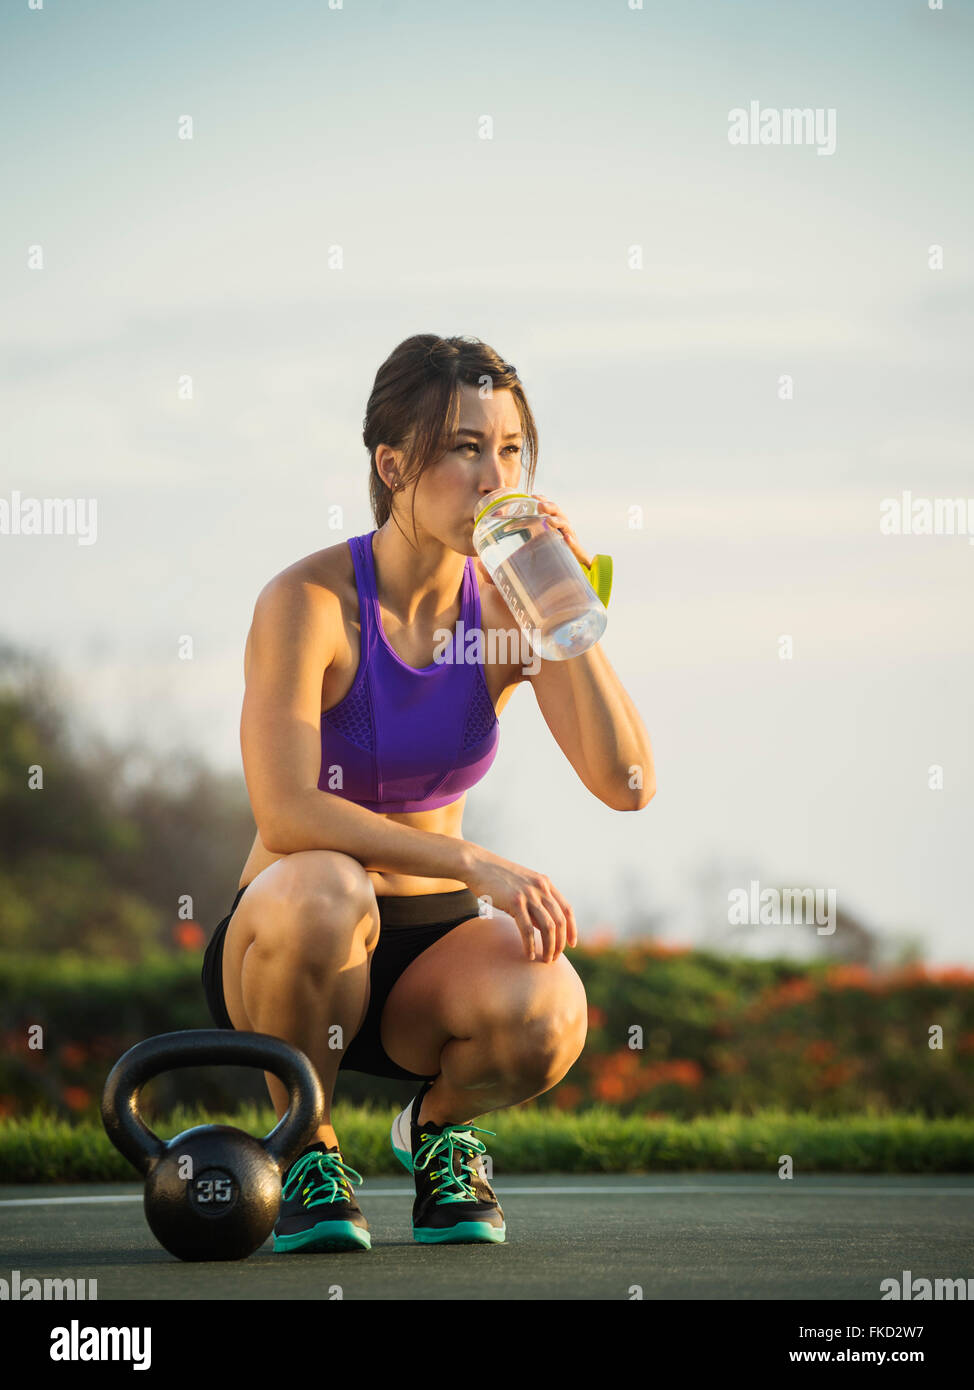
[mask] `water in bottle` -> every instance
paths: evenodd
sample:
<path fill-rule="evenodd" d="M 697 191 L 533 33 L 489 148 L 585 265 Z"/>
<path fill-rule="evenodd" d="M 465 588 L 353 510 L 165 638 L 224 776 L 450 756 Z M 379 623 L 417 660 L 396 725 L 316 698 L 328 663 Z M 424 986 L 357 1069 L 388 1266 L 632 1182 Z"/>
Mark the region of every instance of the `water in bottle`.
<path fill-rule="evenodd" d="M 579 655 L 599 641 L 607 624 L 606 610 L 564 538 L 538 511 L 538 501 L 526 493 L 498 490 L 485 497 L 477 509 L 473 540 L 480 559 L 540 658 L 558 661 Z"/>

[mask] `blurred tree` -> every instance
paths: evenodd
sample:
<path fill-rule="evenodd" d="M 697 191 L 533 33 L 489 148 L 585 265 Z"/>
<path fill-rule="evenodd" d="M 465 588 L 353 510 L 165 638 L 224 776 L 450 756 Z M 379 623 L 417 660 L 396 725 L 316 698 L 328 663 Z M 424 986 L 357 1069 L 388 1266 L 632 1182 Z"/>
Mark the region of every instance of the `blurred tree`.
<path fill-rule="evenodd" d="M 191 900 L 190 916 L 201 924 L 206 939 L 230 905 L 255 830 L 243 776 L 217 775 L 190 754 L 156 754 L 134 744 L 118 748 L 82 727 L 77 715 L 67 716 L 79 706 L 47 659 L 0 642 L 0 949 L 45 951 L 65 949 L 137 959 L 151 946 L 174 947 L 181 897 Z M 43 787 L 29 787 L 29 768 L 41 768 Z"/>
<path fill-rule="evenodd" d="M 746 890 L 751 881 L 758 881 L 762 889 L 772 887 L 781 895 L 795 891 L 793 884 L 777 882 L 762 874 L 754 864 L 744 861 L 724 861 L 714 855 L 696 871 L 693 880 L 697 897 L 695 941 L 708 950 L 758 958 L 793 958 L 797 960 L 832 960 L 876 966 L 888 959 L 898 946 L 898 939 L 889 931 L 880 932 L 844 905 L 836 905 L 835 930 L 830 934 L 820 933 L 815 921 L 772 924 L 753 922 L 731 924 L 728 919 L 729 892 Z M 823 904 L 821 898 L 815 900 L 819 909 Z"/>

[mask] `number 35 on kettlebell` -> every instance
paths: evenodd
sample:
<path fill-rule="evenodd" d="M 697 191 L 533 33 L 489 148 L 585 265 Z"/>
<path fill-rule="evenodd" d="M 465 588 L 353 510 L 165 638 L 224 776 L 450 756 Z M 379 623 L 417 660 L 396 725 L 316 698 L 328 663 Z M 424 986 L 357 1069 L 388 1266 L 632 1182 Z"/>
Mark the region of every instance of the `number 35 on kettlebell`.
<path fill-rule="evenodd" d="M 279 1213 L 282 1177 L 291 1161 L 313 1140 L 324 1110 L 324 1097 L 318 1074 L 305 1054 L 273 1035 L 213 1029 L 165 1033 L 135 1045 L 118 1060 L 107 1078 L 101 1102 L 102 1120 L 111 1142 L 145 1177 L 144 1211 L 149 1227 L 164 1248 L 185 1261 L 236 1260 L 250 1256 L 270 1235 Z M 139 1092 L 149 1079 L 168 1070 L 215 1064 L 259 1067 L 277 1076 L 288 1090 L 289 1110 L 263 1142 L 232 1126 L 214 1124 L 194 1127 L 165 1142 L 149 1129 L 138 1113 Z"/>

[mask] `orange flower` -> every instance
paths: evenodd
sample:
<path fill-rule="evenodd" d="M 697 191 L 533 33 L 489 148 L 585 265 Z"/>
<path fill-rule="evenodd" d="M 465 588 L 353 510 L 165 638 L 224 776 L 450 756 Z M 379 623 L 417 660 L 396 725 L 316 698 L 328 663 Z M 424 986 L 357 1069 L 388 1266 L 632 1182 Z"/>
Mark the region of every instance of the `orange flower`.
<path fill-rule="evenodd" d="M 599 1028 L 605 1025 L 606 1021 L 606 1016 L 605 1011 L 593 1004 L 588 1004 L 588 1024 L 589 1028 Z"/>
<path fill-rule="evenodd" d="M 668 1068 L 668 1079 L 678 1085 L 694 1087 L 700 1084 L 703 1078 L 703 1073 L 701 1067 L 694 1059 L 674 1059 L 669 1062 L 662 1064 Z"/>
<path fill-rule="evenodd" d="M 205 934 L 200 924 L 191 920 L 175 923 L 173 930 L 173 937 L 176 944 L 181 950 L 194 951 L 202 949 L 205 943 Z"/>
<path fill-rule="evenodd" d="M 924 963 L 914 962 L 891 972 L 888 978 L 890 984 L 901 987 L 912 984 L 929 982 L 930 977 Z"/>
<path fill-rule="evenodd" d="M 834 1043 L 821 1039 L 810 1042 L 804 1050 L 804 1060 L 815 1063 L 823 1063 L 829 1061 L 836 1051 Z"/>
<path fill-rule="evenodd" d="M 593 1075 L 592 1090 L 600 1099 L 616 1101 L 630 1099 L 665 1083 L 695 1087 L 703 1080 L 703 1072 L 698 1063 L 691 1059 L 669 1059 L 646 1064 L 639 1053 L 628 1049 L 620 1049 L 614 1053 L 590 1058 L 590 1071 Z"/>
<path fill-rule="evenodd" d="M 571 1083 L 567 1083 L 560 1086 L 554 1094 L 554 1103 L 557 1108 L 564 1110 L 575 1109 L 583 1099 L 583 1091 L 581 1087 Z"/>
<path fill-rule="evenodd" d="M 637 1053 L 624 1048 L 607 1055 L 595 1056 L 590 1059 L 590 1070 L 593 1074 L 592 1091 L 600 1100 L 619 1101 L 631 1099 L 643 1089 L 640 1058 Z"/>
<path fill-rule="evenodd" d="M 759 1009 L 763 1005 L 764 1010 L 776 1010 L 807 1002 L 816 997 L 818 991 L 814 982 L 806 977 L 793 977 L 783 981 L 777 986 L 771 989 L 757 1001 Z"/>
<path fill-rule="evenodd" d="M 836 989 L 855 988 L 871 988 L 876 982 L 873 973 L 866 967 L 860 964 L 841 964 L 830 967 L 825 974 L 826 983 L 831 987 Z"/>
<path fill-rule="evenodd" d="M 817 992 L 815 983 L 811 979 L 803 977 L 795 977 L 784 981 L 779 985 L 777 993 L 779 999 L 784 1003 L 803 1002 L 814 997 Z"/>
<path fill-rule="evenodd" d="M 59 1051 L 59 1056 L 66 1066 L 74 1068 L 81 1066 L 85 1061 L 88 1055 L 86 1049 L 80 1044 L 73 1042 L 69 1042 L 62 1045 Z"/>
<path fill-rule="evenodd" d="M 597 1077 L 593 1085 L 593 1090 L 598 1099 L 609 1101 L 617 1101 L 623 1099 L 624 1085 L 620 1078 L 613 1076 Z"/>
<path fill-rule="evenodd" d="M 930 971 L 930 978 L 939 983 L 968 985 L 974 982 L 974 971 L 961 966 L 945 966 Z"/>
<path fill-rule="evenodd" d="M 752 1021 L 761 1021 L 771 1012 L 797 1004 L 808 1002 L 817 997 L 818 990 L 814 981 L 807 977 L 796 976 L 787 979 L 774 986 L 770 986 L 745 1010 L 745 1017 Z"/>
<path fill-rule="evenodd" d="M 68 1086 L 63 1088 L 62 1094 L 63 1098 L 70 1108 L 76 1110 L 83 1110 L 90 1104 L 91 1094 L 87 1089 L 77 1086 Z"/>
<path fill-rule="evenodd" d="M 641 1055 L 639 1051 L 623 1047 L 608 1055 L 606 1062 L 609 1068 L 617 1074 L 624 1075 L 633 1075 L 641 1069 Z"/>
<path fill-rule="evenodd" d="M 824 1088 L 832 1088 L 842 1085 L 854 1075 L 857 1069 L 854 1063 L 850 1061 L 841 1061 L 823 1069 L 819 1076 L 819 1084 Z"/>
<path fill-rule="evenodd" d="M 623 962 L 628 972 L 637 974 L 641 973 L 650 954 L 650 947 L 646 942 L 630 943 L 623 951 Z"/>
<path fill-rule="evenodd" d="M 669 1059 L 650 1064 L 642 1073 L 642 1089 L 647 1090 L 657 1085 L 669 1083 L 690 1086 L 697 1086 L 702 1078 L 702 1070 L 695 1061 L 687 1059 Z"/>

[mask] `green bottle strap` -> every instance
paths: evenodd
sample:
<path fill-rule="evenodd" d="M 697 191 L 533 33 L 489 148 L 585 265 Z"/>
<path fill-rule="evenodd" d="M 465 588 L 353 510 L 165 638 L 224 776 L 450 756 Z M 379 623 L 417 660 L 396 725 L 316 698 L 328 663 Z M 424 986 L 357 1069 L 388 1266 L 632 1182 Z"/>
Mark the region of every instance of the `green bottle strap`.
<path fill-rule="evenodd" d="M 597 553 L 593 558 L 592 564 L 588 567 L 582 566 L 583 571 L 604 606 L 608 606 L 612 585 L 613 569 L 611 556 Z"/>

